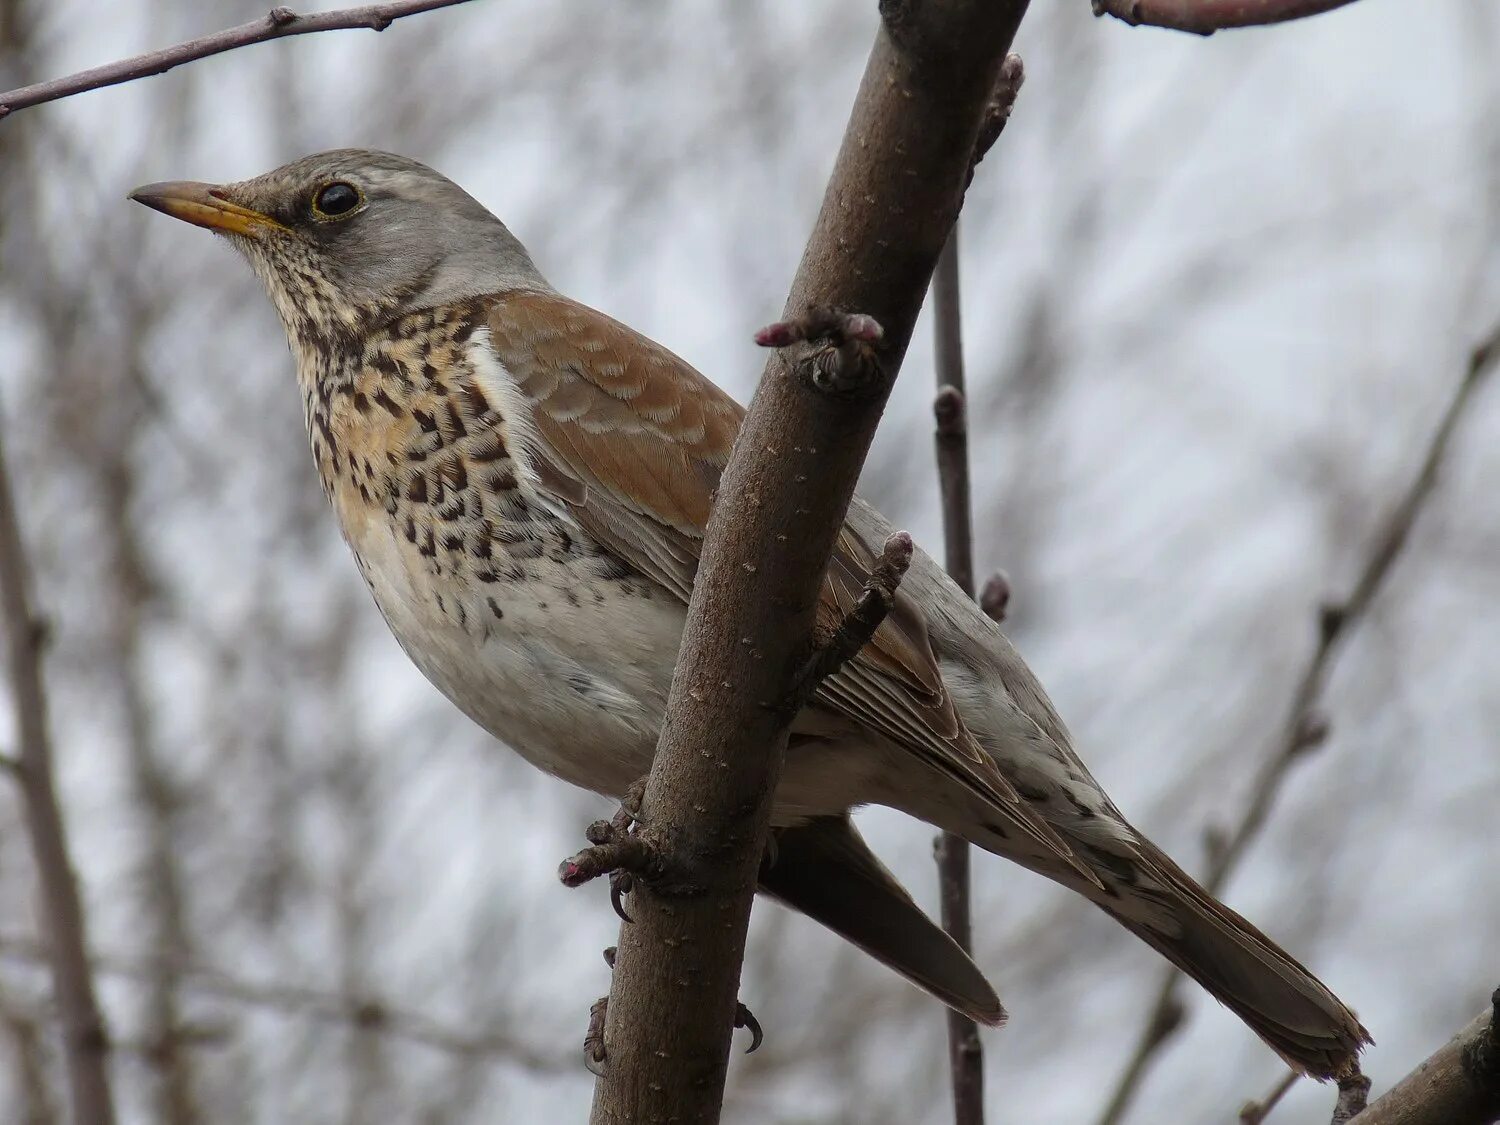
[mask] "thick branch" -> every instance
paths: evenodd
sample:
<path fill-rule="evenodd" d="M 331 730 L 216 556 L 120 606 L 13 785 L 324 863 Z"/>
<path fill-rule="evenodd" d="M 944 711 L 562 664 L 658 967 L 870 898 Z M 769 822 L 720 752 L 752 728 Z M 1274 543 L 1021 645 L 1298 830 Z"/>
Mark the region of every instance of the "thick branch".
<path fill-rule="evenodd" d="M 116 1117 L 107 1072 L 108 1036 L 95 996 L 87 949 L 85 926 L 77 881 L 69 858 L 66 833 L 54 785 L 51 746 L 42 668 L 44 629 L 30 603 L 30 578 L 3 447 L 0 443 L 0 595 L 17 731 L 17 770 L 38 877 L 55 995 L 62 1027 L 63 1049 L 74 1121 L 97 1125 L 112 1125 Z"/>
<path fill-rule="evenodd" d="M 1354 0 L 1092 0 L 1095 16 L 1109 15 L 1132 25 L 1145 25 L 1182 31 L 1205 36 L 1220 30 L 1268 25 L 1296 20 L 1324 13 L 1347 5 Z"/>
<path fill-rule="evenodd" d="M 100 88 L 161 74 L 182 64 L 269 40 L 332 30 L 356 29 L 385 30 L 392 22 L 403 17 L 464 3 L 468 0 L 399 0 L 391 2 L 304 15 L 282 6 L 271 9 L 267 15 L 255 21 L 63 77 L 0 93 L 0 119 L 18 110 Z"/>
<path fill-rule="evenodd" d="M 1295 687 L 1281 735 L 1252 785 L 1249 799 L 1236 826 L 1214 848 L 1203 884 L 1210 894 L 1218 895 L 1255 837 L 1261 831 L 1293 765 L 1328 736 L 1329 723 L 1316 709 L 1339 649 L 1365 617 L 1407 541 L 1421 511 L 1435 487 L 1453 435 L 1476 392 L 1500 355 L 1499 325 L 1471 353 L 1463 376 L 1429 441 L 1419 468 L 1377 532 L 1349 595 L 1341 601 L 1325 604 L 1319 611 L 1317 641 Z M 1122 1118 L 1151 1061 L 1181 1021 L 1181 1007 L 1176 994 L 1182 976 L 1176 969 L 1167 969 L 1141 1036 L 1099 1124 L 1116 1125 Z"/>
<path fill-rule="evenodd" d="M 1350 1120 L 1349 1125 L 1488 1125 L 1500 1119 L 1500 989 L 1492 995 L 1491 1010 L 1480 1014 L 1468 1026 L 1391 1089 Z"/>
<path fill-rule="evenodd" d="M 807 655 L 818 591 L 858 475 L 913 329 L 935 263 L 954 221 L 982 115 L 1026 0 L 934 0 L 910 5 L 888 2 L 824 203 L 785 307 L 788 319 L 813 306 L 872 315 L 885 331 L 877 346 L 880 376 L 854 394 L 830 395 L 793 376 L 781 351 L 769 361 L 720 487 L 707 533 L 661 738 L 641 809 L 645 828 L 705 865 L 712 874 L 701 896 L 664 900 L 644 888 L 631 901 L 636 923 L 622 927 L 604 1037 L 608 1070 L 596 1089 L 593 1122 L 715 1122 L 720 1108 L 747 924 L 787 733 L 787 718 L 779 706 Z"/>

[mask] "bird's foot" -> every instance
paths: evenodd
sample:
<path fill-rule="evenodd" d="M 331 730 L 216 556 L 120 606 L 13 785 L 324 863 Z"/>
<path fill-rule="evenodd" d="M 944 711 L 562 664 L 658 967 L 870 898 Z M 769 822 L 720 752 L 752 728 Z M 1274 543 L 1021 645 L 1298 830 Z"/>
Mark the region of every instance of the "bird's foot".
<path fill-rule="evenodd" d="M 586 1069 L 597 1077 L 603 1077 L 607 1067 L 607 1056 L 604 1045 L 604 1035 L 609 999 L 606 995 L 591 1005 L 589 1022 L 583 1044 L 584 1064 Z M 737 1001 L 733 1028 L 750 1030 L 751 1042 L 745 1054 L 755 1052 L 764 1042 L 764 1032 L 759 1022 L 747 1006 Z M 617 947 L 608 947 L 603 952 L 605 962 L 613 971 Z"/>
<path fill-rule="evenodd" d="M 604 1077 L 606 1066 L 606 1053 L 604 1047 L 604 1034 L 608 1004 L 608 995 L 597 1000 L 591 1007 L 589 1020 L 583 1045 L 584 1065 L 589 1072 L 600 1078 Z M 604 959 L 610 970 L 614 968 L 617 947 L 611 946 L 602 951 Z"/>
<path fill-rule="evenodd" d="M 619 809 L 610 822 L 616 829 L 622 831 L 642 825 L 640 814 L 648 777 L 643 776 L 629 786 L 621 799 Z"/>
<path fill-rule="evenodd" d="M 638 816 L 645 782 L 643 778 L 627 790 L 619 810 L 610 821 L 595 821 L 587 827 L 585 835 L 591 845 L 563 862 L 559 869 L 559 877 L 566 886 L 576 887 L 604 875 L 609 875 L 612 907 L 623 921 L 632 921 L 623 906 L 623 897 L 634 889 L 638 881 L 659 894 L 677 896 L 691 895 L 699 892 L 700 886 L 679 863 L 668 857 L 667 850 L 650 835 Z"/>

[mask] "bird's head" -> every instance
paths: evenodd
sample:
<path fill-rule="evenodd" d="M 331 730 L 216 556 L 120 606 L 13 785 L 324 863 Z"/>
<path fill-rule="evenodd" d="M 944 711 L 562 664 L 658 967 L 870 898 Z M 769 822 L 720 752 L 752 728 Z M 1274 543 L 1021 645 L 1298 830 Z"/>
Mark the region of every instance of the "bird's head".
<path fill-rule="evenodd" d="M 129 197 L 164 213 L 225 235 L 247 256 L 272 299 L 295 345 L 324 348 L 359 338 L 374 325 L 414 311 L 485 294 L 516 289 L 549 289 L 519 241 L 481 204 L 441 174 L 414 160 L 374 150 L 344 149 L 309 156 L 249 180 L 219 185 L 184 181 L 151 184 L 134 190 Z"/>

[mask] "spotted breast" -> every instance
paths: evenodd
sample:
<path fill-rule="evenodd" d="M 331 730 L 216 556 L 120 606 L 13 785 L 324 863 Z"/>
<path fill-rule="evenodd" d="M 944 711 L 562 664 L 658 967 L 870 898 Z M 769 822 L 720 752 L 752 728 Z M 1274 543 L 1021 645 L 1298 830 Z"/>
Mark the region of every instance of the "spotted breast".
<path fill-rule="evenodd" d="M 526 483 L 532 472 L 518 455 L 517 416 L 504 414 L 504 372 L 492 356 L 483 308 L 470 304 L 413 313 L 364 338 L 360 350 L 305 352 L 304 407 L 318 472 L 366 583 L 403 648 L 426 676 L 470 716 L 541 767 L 575 784 L 616 796 L 649 768 L 685 613 L 682 606 L 605 549 L 560 505 Z"/>

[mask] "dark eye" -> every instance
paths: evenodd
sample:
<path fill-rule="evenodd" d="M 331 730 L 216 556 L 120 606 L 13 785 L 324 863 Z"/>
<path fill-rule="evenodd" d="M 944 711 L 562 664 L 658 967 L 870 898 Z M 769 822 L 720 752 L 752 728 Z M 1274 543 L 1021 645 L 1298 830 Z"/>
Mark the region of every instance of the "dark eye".
<path fill-rule="evenodd" d="M 313 209 L 319 215 L 325 217 L 338 217 L 350 212 L 360 204 L 361 196 L 356 188 L 346 182 L 335 182 L 326 185 L 319 189 L 313 199 Z"/>

